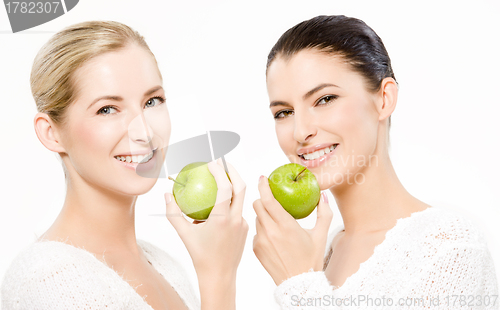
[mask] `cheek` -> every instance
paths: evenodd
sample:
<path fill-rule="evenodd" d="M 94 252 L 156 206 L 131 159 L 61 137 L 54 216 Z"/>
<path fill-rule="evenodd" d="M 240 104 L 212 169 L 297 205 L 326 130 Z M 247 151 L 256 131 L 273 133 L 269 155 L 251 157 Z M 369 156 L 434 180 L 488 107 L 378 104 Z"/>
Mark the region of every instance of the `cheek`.
<path fill-rule="evenodd" d="M 87 122 L 89 121 L 74 125 L 71 136 L 75 138 L 74 144 L 78 150 L 78 154 L 75 154 L 79 157 L 85 156 L 90 158 L 93 154 L 97 154 L 101 151 L 110 152 L 116 144 L 121 133 L 120 128 L 121 126 L 114 121 L 98 122 Z"/>
<path fill-rule="evenodd" d="M 280 146 L 282 150 L 289 159 L 294 156 L 295 152 L 294 146 L 295 144 L 293 138 L 293 122 L 289 119 L 279 122 L 281 123 L 276 123 L 275 128 L 277 138 Z"/>
<path fill-rule="evenodd" d="M 372 148 L 372 144 L 376 142 L 377 130 L 377 121 L 374 122 L 374 116 L 365 100 L 361 98 L 357 98 L 339 106 L 329 117 L 323 116 L 322 123 L 335 133 L 339 134 L 342 141 L 337 141 L 343 144 L 345 154 L 365 153 L 368 148 Z"/>

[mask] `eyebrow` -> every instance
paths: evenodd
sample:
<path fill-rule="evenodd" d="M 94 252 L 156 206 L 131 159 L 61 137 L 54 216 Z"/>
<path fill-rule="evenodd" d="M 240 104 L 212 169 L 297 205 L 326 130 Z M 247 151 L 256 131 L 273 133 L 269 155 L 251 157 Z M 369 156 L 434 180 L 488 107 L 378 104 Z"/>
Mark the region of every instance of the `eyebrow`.
<path fill-rule="evenodd" d="M 105 95 L 97 98 L 88 106 L 87 110 L 91 108 L 94 104 L 101 100 L 105 100 L 122 101 L 123 99 L 122 97 L 118 96 L 109 95 Z M 162 89 L 162 86 L 156 86 L 152 88 L 144 93 L 144 97 L 148 96 Z"/>
<path fill-rule="evenodd" d="M 319 91 L 324 88 L 329 87 L 335 87 L 340 88 L 340 87 L 334 84 L 326 83 L 324 83 L 317 86 L 311 90 L 309 91 L 303 96 L 303 100 L 305 100 L 311 96 L 315 93 Z"/>
<path fill-rule="evenodd" d="M 303 96 L 303 100 L 305 100 L 307 99 L 315 93 L 327 87 L 333 87 L 342 88 L 334 84 L 328 83 L 324 83 L 317 86 L 309 91 Z M 270 108 L 274 106 L 282 105 L 283 106 L 292 107 L 289 103 L 282 101 L 272 101 L 269 106 Z"/>

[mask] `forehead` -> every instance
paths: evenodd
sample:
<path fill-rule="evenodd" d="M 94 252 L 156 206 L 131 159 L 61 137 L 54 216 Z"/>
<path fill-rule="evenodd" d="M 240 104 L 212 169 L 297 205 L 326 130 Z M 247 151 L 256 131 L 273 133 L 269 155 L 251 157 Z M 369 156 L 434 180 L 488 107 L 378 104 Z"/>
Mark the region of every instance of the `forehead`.
<path fill-rule="evenodd" d="M 143 48 L 136 45 L 131 45 L 116 51 L 107 52 L 91 59 L 76 71 L 73 77 L 73 81 L 78 97 L 102 95 L 118 95 L 123 96 L 135 94 L 137 92 L 144 93 L 145 90 L 157 85 L 161 85 L 161 77 L 156 62 L 150 52 Z"/>
<path fill-rule="evenodd" d="M 279 56 L 272 62 L 268 69 L 267 76 L 267 86 L 270 97 L 283 95 L 292 92 L 302 95 L 322 83 L 332 83 L 343 88 L 350 88 L 363 86 L 363 77 L 352 69 L 351 67 L 342 56 L 329 54 L 317 50 L 305 49 L 289 57 Z"/>

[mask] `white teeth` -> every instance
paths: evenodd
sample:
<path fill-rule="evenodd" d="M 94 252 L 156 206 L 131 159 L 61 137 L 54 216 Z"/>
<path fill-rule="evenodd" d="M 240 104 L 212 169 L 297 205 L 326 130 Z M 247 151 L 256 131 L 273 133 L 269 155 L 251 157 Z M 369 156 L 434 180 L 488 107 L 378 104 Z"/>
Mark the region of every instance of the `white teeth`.
<path fill-rule="evenodd" d="M 144 158 L 139 162 L 143 163 L 148 162 L 153 156 L 153 152 L 149 153 L 148 155 L 144 156 Z"/>
<path fill-rule="evenodd" d="M 153 152 L 150 153 L 146 155 L 137 155 L 121 156 L 117 156 L 114 158 L 123 162 L 132 163 L 145 163 L 149 161 L 153 156 Z"/>
<path fill-rule="evenodd" d="M 331 152 L 337 147 L 337 144 L 314 152 L 313 153 L 303 154 L 302 157 L 307 160 L 314 160 Z"/>

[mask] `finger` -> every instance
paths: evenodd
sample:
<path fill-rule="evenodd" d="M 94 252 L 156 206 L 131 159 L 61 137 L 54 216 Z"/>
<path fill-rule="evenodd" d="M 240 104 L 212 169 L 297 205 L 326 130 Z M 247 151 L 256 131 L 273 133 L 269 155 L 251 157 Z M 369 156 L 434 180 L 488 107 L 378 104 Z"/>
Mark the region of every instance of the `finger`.
<path fill-rule="evenodd" d="M 253 207 L 256 213 L 257 217 L 256 221 L 258 220 L 259 222 L 264 228 L 275 229 L 277 225 L 272 218 L 268 213 L 260 199 L 254 200 Z"/>
<path fill-rule="evenodd" d="M 280 267 L 284 267 L 283 261 L 278 252 L 269 238 L 269 237 L 265 232 L 265 228 L 261 224 L 259 219 L 257 216 L 256 221 L 256 230 L 257 232 L 253 240 L 253 250 L 256 256 L 261 263 L 271 276 L 270 269 L 273 265 L 277 263 Z"/>
<path fill-rule="evenodd" d="M 169 221 L 180 236 L 188 226 L 190 224 L 188 220 L 184 218 L 183 214 L 176 202 L 172 194 L 168 193 L 165 193 L 166 209 L 166 216 Z"/>
<path fill-rule="evenodd" d="M 327 193 L 323 191 L 321 195 L 320 201 L 317 208 L 317 220 L 315 226 L 313 230 L 321 235 L 327 234 L 333 217 L 333 213 L 329 205 Z"/>
<path fill-rule="evenodd" d="M 211 215 L 212 216 L 227 216 L 229 212 L 229 208 L 232 191 L 232 186 L 229 180 L 223 167 L 219 166 L 215 161 L 211 161 L 213 162 L 208 163 L 208 167 L 211 173 L 214 177 L 217 184 L 217 192 L 216 201 L 214 206 L 210 214 L 209 219 Z"/>
<path fill-rule="evenodd" d="M 268 213 L 275 222 L 279 224 L 292 224 L 292 223 L 298 224 L 295 220 L 281 205 L 274 197 L 269 186 L 268 179 L 264 176 L 260 176 L 259 183 L 258 187 L 261 198 L 262 203 L 264 207 Z"/>
<path fill-rule="evenodd" d="M 238 217 L 242 217 L 242 211 L 246 189 L 246 185 L 234 167 L 226 161 L 226 164 L 232 185 L 232 195 L 230 207 L 233 213 Z M 216 161 L 218 165 L 223 166 L 222 160 L 220 158 Z"/>
<path fill-rule="evenodd" d="M 259 217 L 256 217 L 255 223 L 256 225 L 256 233 L 253 240 L 253 246 L 254 250 L 256 245 L 257 245 L 257 240 L 258 240 L 262 243 L 263 240 L 267 240 L 267 236 L 265 233 L 265 229 L 262 225 L 259 220 Z"/>
<path fill-rule="evenodd" d="M 256 218 L 256 234 L 259 235 L 265 234 L 264 228 L 260 222 L 259 219 L 258 215 Z"/>

